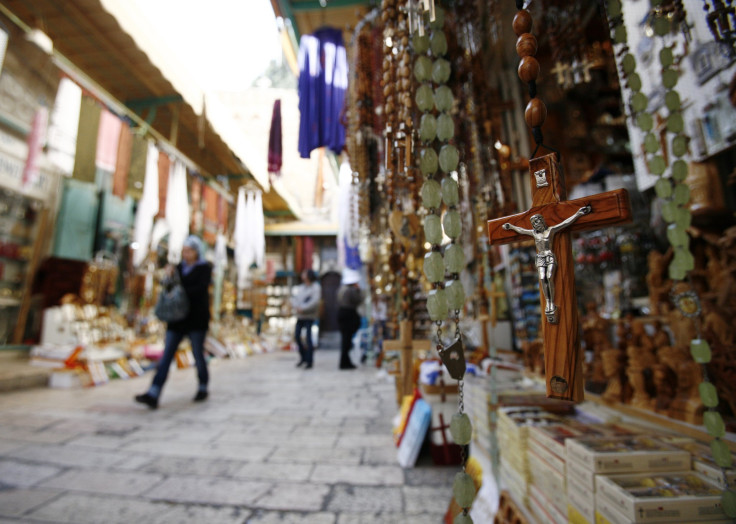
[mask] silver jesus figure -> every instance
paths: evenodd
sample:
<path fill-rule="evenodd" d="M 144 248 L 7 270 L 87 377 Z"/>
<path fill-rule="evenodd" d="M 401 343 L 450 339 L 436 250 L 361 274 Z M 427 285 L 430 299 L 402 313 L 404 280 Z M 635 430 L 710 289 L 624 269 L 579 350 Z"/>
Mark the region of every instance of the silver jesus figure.
<path fill-rule="evenodd" d="M 576 213 L 560 223 L 549 227 L 541 214 L 534 214 L 530 219 L 533 229 L 523 229 L 509 223 L 503 223 L 502 228 L 506 230 L 512 230 L 520 234 L 533 236 L 537 252 L 536 265 L 543 294 L 545 298 L 545 314 L 549 323 L 554 324 L 558 323 L 557 307 L 554 303 L 554 273 L 556 269 L 556 257 L 552 250 L 552 242 L 556 233 L 572 224 L 581 216 L 591 213 L 591 205 L 587 205 L 580 208 Z"/>

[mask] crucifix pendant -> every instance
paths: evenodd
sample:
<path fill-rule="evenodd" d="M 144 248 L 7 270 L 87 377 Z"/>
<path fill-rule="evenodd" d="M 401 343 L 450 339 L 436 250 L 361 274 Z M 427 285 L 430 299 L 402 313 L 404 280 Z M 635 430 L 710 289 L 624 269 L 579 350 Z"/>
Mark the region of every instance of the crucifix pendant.
<path fill-rule="evenodd" d="M 582 354 L 578 332 L 578 311 L 576 299 L 570 232 L 594 229 L 630 222 L 631 216 L 628 194 L 624 188 L 574 200 L 566 200 L 566 190 L 560 167 L 552 154 L 530 160 L 530 172 L 532 192 L 532 208 L 523 213 L 488 221 L 489 243 L 497 245 L 518 241 L 533 236 L 537 252 L 536 267 L 540 276 L 540 299 L 547 322 L 542 322 L 547 390 L 548 397 L 577 401 L 583 400 Z M 532 223 L 532 230 L 521 227 Z M 547 235 L 550 231 L 560 234 Z"/>
<path fill-rule="evenodd" d="M 441 360 L 447 369 L 451 377 L 456 380 L 462 380 L 466 370 L 466 364 L 464 354 L 464 347 L 461 336 L 449 346 L 437 350 L 441 359 Z"/>

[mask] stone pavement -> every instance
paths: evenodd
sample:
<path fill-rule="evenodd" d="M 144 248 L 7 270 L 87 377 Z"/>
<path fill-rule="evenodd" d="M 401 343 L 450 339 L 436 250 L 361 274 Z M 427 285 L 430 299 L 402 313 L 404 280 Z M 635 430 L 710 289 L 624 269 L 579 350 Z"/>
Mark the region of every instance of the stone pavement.
<path fill-rule="evenodd" d="M 172 369 L 157 411 L 134 403 L 132 397 L 146 389 L 153 375 L 127 380 L 115 380 L 101 387 L 70 390 L 34 389 L 0 393 L 0 522 L 111 523 L 383 524 L 439 524 L 447 508 L 456 467 L 437 467 L 424 455 L 418 467 L 405 470 L 398 466 L 390 429 L 396 410 L 393 381 L 370 366 L 343 372 L 337 369 L 338 350 L 318 349 L 313 370 L 295 369 L 296 354 L 284 352 L 259 355 L 240 360 L 214 360 L 210 362 L 211 383 L 209 400 L 203 403 L 190 402 L 196 390 L 196 371 Z"/>

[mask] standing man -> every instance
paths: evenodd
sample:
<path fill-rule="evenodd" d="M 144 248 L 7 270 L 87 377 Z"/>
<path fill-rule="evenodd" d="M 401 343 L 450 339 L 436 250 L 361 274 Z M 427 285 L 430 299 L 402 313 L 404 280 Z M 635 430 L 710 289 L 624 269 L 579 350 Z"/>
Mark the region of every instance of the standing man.
<path fill-rule="evenodd" d="M 355 369 L 355 366 L 350 359 L 349 354 L 352 344 L 352 340 L 360 326 L 360 316 L 357 311 L 358 306 L 363 302 L 363 295 L 359 286 L 360 276 L 356 270 L 344 269 L 341 285 L 338 291 L 337 299 L 338 303 L 338 322 L 341 335 L 341 352 L 340 356 L 339 369 Z"/>
<path fill-rule="evenodd" d="M 302 285 L 298 286 L 296 294 L 292 299 L 292 306 L 296 314 L 297 320 L 295 331 L 295 340 L 298 347 L 300 358 L 297 367 L 304 365 L 306 370 L 313 368 L 313 356 L 314 348 L 311 333 L 314 322 L 319 319 L 319 313 L 321 297 L 321 287 L 318 281 L 317 275 L 312 269 L 305 270 L 301 273 Z M 301 339 L 302 330 L 306 330 L 306 348 Z"/>

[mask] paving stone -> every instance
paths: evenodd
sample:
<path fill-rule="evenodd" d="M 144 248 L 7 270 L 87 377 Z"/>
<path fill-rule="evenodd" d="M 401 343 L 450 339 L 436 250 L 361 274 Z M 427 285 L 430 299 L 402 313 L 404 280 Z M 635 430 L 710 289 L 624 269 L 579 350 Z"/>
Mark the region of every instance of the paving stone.
<path fill-rule="evenodd" d="M 409 486 L 447 486 L 451 487 L 453 483 L 455 474 L 459 471 L 459 466 L 430 466 L 426 467 L 421 467 L 407 468 L 405 471 L 405 483 Z"/>
<path fill-rule="evenodd" d="M 320 512 L 303 513 L 287 512 L 265 511 L 258 511 L 246 521 L 246 524 L 335 524 L 336 520 L 336 516 L 332 513 Z"/>
<path fill-rule="evenodd" d="M 346 511 L 353 512 L 376 512 L 399 513 L 403 512 L 403 494 L 400 487 L 380 487 L 366 486 L 336 485 L 333 490 L 329 499 L 327 509 L 331 511 L 340 512 Z"/>
<path fill-rule="evenodd" d="M 45 503 L 54 498 L 59 496 L 61 492 L 53 490 L 37 489 L 15 489 L 0 491 L 0 515 L 7 517 L 20 516 L 29 511 Z"/>
<path fill-rule="evenodd" d="M 88 470 L 70 470 L 44 482 L 39 486 L 48 488 L 67 489 L 92 493 L 116 495 L 127 495 L 131 496 L 143 494 L 162 481 L 163 477 L 159 475 L 133 472 L 124 472 L 86 469 Z"/>
<path fill-rule="evenodd" d="M 298 482 L 307 481 L 314 467 L 312 464 L 290 464 L 268 463 L 249 463 L 242 466 L 234 475 L 235 477 L 256 480 L 282 480 L 287 479 L 294 482 Z"/>
<path fill-rule="evenodd" d="M 185 476 L 190 475 L 212 477 L 232 477 L 243 468 L 244 463 L 240 461 L 227 460 L 223 459 L 209 459 L 186 457 L 160 457 L 141 467 L 139 471 L 150 473 L 158 473 L 164 475 L 174 475 Z"/>
<path fill-rule="evenodd" d="M 394 442 L 391 434 L 376 435 L 341 435 L 335 446 L 337 448 L 364 448 L 373 447 L 384 448 L 394 446 Z"/>
<path fill-rule="evenodd" d="M 222 506 L 218 507 L 199 505 L 177 505 L 145 524 L 190 524 L 194 523 L 239 524 L 246 523 L 251 515 L 251 511 L 245 508 L 234 506 Z"/>
<path fill-rule="evenodd" d="M 301 463 L 316 464 L 320 463 L 337 464 L 359 464 L 361 459 L 360 450 L 350 449 L 316 448 L 308 448 L 302 449 L 294 447 L 278 447 L 268 459 L 268 462 L 281 463 Z"/>
<path fill-rule="evenodd" d="M 32 445 L 21 448 L 14 453 L 14 458 L 40 463 L 45 463 L 62 466 L 79 467 L 79 468 L 98 467 L 105 468 L 120 461 L 120 454 L 109 451 L 103 451 L 65 445 L 52 445 L 41 444 L 37 445 Z"/>
<path fill-rule="evenodd" d="M 341 513 L 338 517 L 337 524 L 433 524 L 444 524 L 444 515 L 427 514 L 407 515 L 401 513 Z"/>
<path fill-rule="evenodd" d="M 372 466 L 356 465 L 347 466 L 337 465 L 325 465 L 317 464 L 309 480 L 315 482 L 323 482 L 332 484 L 339 483 L 347 483 L 357 485 L 403 485 L 404 479 L 404 474 L 402 468 L 398 466 Z"/>
<path fill-rule="evenodd" d="M 23 487 L 31 487 L 59 473 L 61 469 L 57 467 L 46 465 L 29 464 L 12 460 L 0 460 L 0 485 Z"/>
<path fill-rule="evenodd" d="M 375 447 L 365 448 L 362 453 L 362 459 L 361 463 L 366 464 L 377 464 L 394 465 L 398 463 L 397 457 L 398 451 L 394 444 L 389 447 L 383 447 L 379 448 Z"/>
<path fill-rule="evenodd" d="M 316 511 L 322 509 L 325 499 L 331 488 L 326 484 L 302 483 L 279 483 L 266 493 L 255 501 L 256 505 L 261 508 L 281 510 L 291 510 Z"/>
<path fill-rule="evenodd" d="M 5 455 L 12 456 L 15 450 L 19 449 L 27 445 L 27 443 L 22 441 L 6 440 L 0 440 L 0 455 Z"/>
<path fill-rule="evenodd" d="M 452 487 L 418 487 L 404 486 L 403 489 L 405 505 L 405 510 L 407 514 L 424 512 L 436 512 L 441 514 L 447 511 L 452 494 Z"/>
<path fill-rule="evenodd" d="M 107 497 L 75 493 L 63 495 L 24 516 L 41 521 L 50 521 L 56 523 L 95 524 L 120 524 L 143 523 L 151 522 L 160 515 L 171 509 L 168 504 L 150 502 L 136 498 Z"/>
<path fill-rule="evenodd" d="M 254 501 L 270 490 L 274 484 L 267 482 L 244 480 L 221 479 L 202 477 L 184 477 L 179 476 L 167 478 L 162 483 L 144 493 L 145 497 L 156 500 L 164 500 L 174 502 L 209 504 L 253 505 Z"/>

